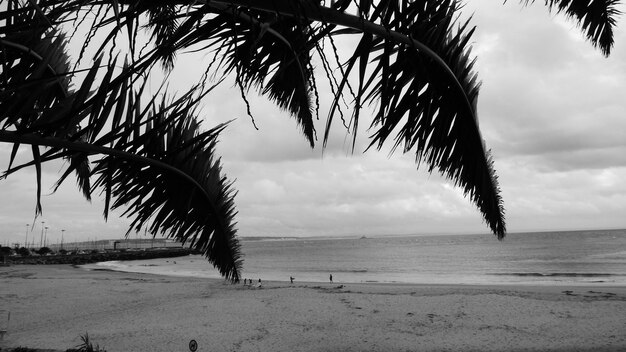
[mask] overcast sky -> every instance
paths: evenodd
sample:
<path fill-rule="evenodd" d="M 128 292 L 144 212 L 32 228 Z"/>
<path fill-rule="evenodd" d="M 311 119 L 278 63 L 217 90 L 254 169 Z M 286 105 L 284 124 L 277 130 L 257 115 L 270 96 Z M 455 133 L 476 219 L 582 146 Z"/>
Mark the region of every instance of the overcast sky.
<path fill-rule="evenodd" d="M 505 4 L 484 0 L 470 0 L 463 13 L 467 16 L 474 13 L 473 22 L 478 28 L 474 38 L 473 53 L 478 56 L 477 68 L 482 84 L 478 106 L 480 126 L 488 147 L 492 150 L 503 196 L 509 232 L 582 229 L 626 228 L 626 31 L 617 28 L 615 48 L 610 58 L 604 58 L 584 37 L 572 22 L 552 13 L 539 3 L 526 8 L 512 1 Z M 236 118 L 222 136 L 219 150 L 227 176 L 235 180 L 238 227 L 240 236 L 307 236 L 452 233 L 489 233 L 476 207 L 452 183 L 435 174 L 429 175 L 424 168 L 416 170 L 413 156 L 372 151 L 362 154 L 367 141 L 367 133 L 360 134 L 355 153 L 350 154 L 345 132 L 340 125 L 335 125 L 329 148 L 311 150 L 291 117 L 262 100 L 252 99 L 252 108 L 260 131 L 255 130 L 236 91 L 222 89 L 205 102 L 202 112 L 205 127 Z M 102 202 L 96 199 L 90 204 L 83 200 L 71 180 L 54 195 L 48 195 L 58 176 L 59 165 L 51 165 L 44 170 L 43 216 L 34 221 L 35 185 L 34 170 L 24 171 L 0 182 L 0 243 L 24 241 L 25 236 L 39 238 L 43 220 L 52 243 L 60 239 L 61 229 L 65 229 L 65 241 L 122 237 L 130 221 L 117 219 L 120 212 L 114 213 L 106 224 L 102 219 Z M 3 144 L 0 148 L 0 165 L 6 167 L 10 147 Z M 199 66 L 196 60 L 182 57 L 183 65 Z M 320 137 L 325 121 L 324 113 L 317 127 Z M 178 75 L 177 80 L 194 79 L 190 76 Z M 27 224 L 35 229 L 26 234 Z M 617 24 L 626 25 L 620 17 Z"/>

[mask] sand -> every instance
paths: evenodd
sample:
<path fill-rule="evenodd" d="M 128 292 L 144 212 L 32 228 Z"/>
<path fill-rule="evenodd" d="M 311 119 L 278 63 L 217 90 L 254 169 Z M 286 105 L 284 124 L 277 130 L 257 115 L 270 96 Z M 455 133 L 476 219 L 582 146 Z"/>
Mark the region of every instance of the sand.
<path fill-rule="evenodd" d="M 407 285 L 265 282 L 262 288 L 251 288 L 213 280 L 103 271 L 90 271 L 65 265 L 34 266 L 0 267 L 0 311 L 11 311 L 8 333 L 0 343 L 0 348 L 23 346 L 63 350 L 78 345 L 81 335 L 88 333 L 92 341 L 109 351 L 188 351 L 189 340 L 196 339 L 200 351 L 626 351 L 626 287 L 586 287 Z"/>

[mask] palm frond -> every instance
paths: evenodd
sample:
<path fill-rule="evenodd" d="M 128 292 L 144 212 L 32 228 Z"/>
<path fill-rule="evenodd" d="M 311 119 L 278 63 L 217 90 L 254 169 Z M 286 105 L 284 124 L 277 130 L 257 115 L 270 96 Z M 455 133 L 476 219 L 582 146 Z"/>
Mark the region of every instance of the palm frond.
<path fill-rule="evenodd" d="M 411 37 L 427 46 L 444 62 L 444 67 L 429 54 L 415 47 L 391 45 L 380 40 L 371 43 L 370 48 L 377 54 L 375 71 L 378 79 L 360 74 L 361 81 L 367 80 L 366 88 L 370 89 L 368 98 L 379 101 L 379 109 L 372 126 L 376 131 L 371 142 L 380 149 L 385 141 L 396 131 L 394 148 L 402 144 L 404 153 L 416 148 L 416 161 L 426 161 L 430 171 L 437 170 L 463 188 L 465 192 L 478 207 L 494 233 L 500 238 L 505 234 L 504 210 L 492 162 L 483 147 L 483 141 L 479 130 L 476 109 L 479 86 L 475 74 L 472 70 L 473 64 L 467 45 L 473 32 L 468 20 L 460 24 L 455 32 L 458 5 L 453 1 L 432 1 L 432 2 L 408 4 L 404 10 L 413 15 L 409 24 L 404 21 Z M 393 18 L 391 25 L 402 22 L 397 18 Z M 379 10 L 381 17 L 387 12 Z"/>
<path fill-rule="evenodd" d="M 309 143 L 313 148 L 315 140 L 315 132 L 310 95 L 312 91 L 310 85 L 312 74 L 308 46 L 311 33 L 308 21 L 295 18 L 278 18 L 273 14 L 262 12 L 238 11 L 236 17 L 229 13 L 234 11 L 217 6 L 218 15 L 197 26 L 200 11 L 190 12 L 189 17 L 171 37 L 171 44 L 177 51 L 208 41 L 205 48 L 218 48 L 224 57 L 217 66 L 224 69 L 224 74 L 235 73 L 244 91 L 254 87 L 260 94 L 265 95 L 280 107 L 287 110 L 293 115 Z M 169 50 L 160 50 L 161 55 L 165 57 L 170 55 Z"/>
<path fill-rule="evenodd" d="M 171 41 L 170 39 L 175 32 L 178 26 L 177 19 L 177 12 L 174 5 L 162 5 L 164 6 L 150 7 L 148 11 L 150 16 L 150 21 L 148 25 L 152 28 L 152 32 L 151 39 L 155 41 L 155 45 L 164 49 L 164 46 L 170 45 Z M 162 63 L 166 70 L 173 70 L 176 51 L 171 48 L 168 50 L 163 50 L 163 52 L 168 52 L 163 57 Z"/>
<path fill-rule="evenodd" d="M 91 201 L 91 183 L 90 179 L 91 173 L 91 168 L 87 153 L 76 153 L 66 158 L 68 159 L 69 165 L 55 184 L 53 192 L 56 192 L 61 185 L 70 174 L 74 172 L 76 176 L 77 186 L 82 193 L 86 200 Z"/>
<path fill-rule="evenodd" d="M 65 139 L 12 132 L 0 131 L 0 141 L 32 144 L 34 159 L 32 163 L 37 169 L 38 190 L 41 190 L 41 165 L 44 161 L 39 152 L 39 146 L 46 146 L 59 151 L 56 155 L 46 157 L 46 161 L 54 160 L 69 153 L 83 155 L 105 155 L 97 162 L 90 175 L 98 177 L 91 187 L 90 193 L 100 190 L 106 194 L 106 209 L 126 208 L 125 215 L 134 219 L 129 231 L 149 228 L 151 235 L 161 234 L 184 243 L 189 242 L 190 247 L 200 251 L 219 271 L 225 278 L 238 282 L 242 261 L 234 221 L 234 192 L 231 183 L 222 175 L 220 161 L 213 156 L 218 134 L 225 128 L 224 124 L 199 134 L 199 125 L 191 114 L 192 105 L 181 106 L 177 109 L 168 109 L 175 117 L 159 114 L 149 119 L 150 126 L 140 138 L 130 141 L 120 141 L 112 148 L 81 142 L 72 142 Z M 77 168 L 79 176 L 83 176 L 85 171 L 80 164 Z M 6 172 L 10 174 L 22 168 L 19 166 Z M 41 206 L 38 200 L 37 208 L 40 212 Z"/>
<path fill-rule="evenodd" d="M 172 168 L 147 167 L 143 164 L 110 155 L 97 161 L 93 173 L 98 177 L 91 190 L 99 188 L 114 199 L 111 208 L 126 208 L 124 215 L 133 218 L 131 228 L 138 231 L 146 226 L 154 237 L 159 233 L 185 243 L 189 242 L 191 247 L 201 251 L 225 278 L 238 281 L 242 262 L 234 224 L 234 192 L 231 183 L 222 175 L 220 161 L 213 156 L 218 134 L 226 127 L 221 125 L 200 134 L 198 124 L 190 114 L 191 105 L 183 109 L 170 112 L 178 115 L 176 119 L 154 118 L 140 139 L 124 145 L 115 146 L 116 150 L 132 150 L 133 154 L 166 164 Z M 188 176 L 182 179 L 180 172 Z M 179 171 L 173 172 L 171 168 Z"/>
<path fill-rule="evenodd" d="M 591 1 L 581 0 L 545 0 L 545 4 L 550 8 L 562 13 L 576 21 L 584 32 L 588 40 L 592 42 L 594 46 L 599 47 L 602 52 L 605 56 L 609 56 L 614 43 L 614 30 L 616 23 L 616 18 L 622 13 L 616 8 L 620 0 L 595 0 Z M 530 0 L 525 0 L 524 3 L 528 4 Z"/>
<path fill-rule="evenodd" d="M 159 233 L 178 240 L 203 253 L 226 278 L 237 282 L 242 262 L 233 219 L 235 214 L 233 202 L 234 194 L 231 183 L 222 175 L 220 161 L 213 155 L 218 134 L 226 125 L 220 125 L 206 132 L 200 132 L 194 113 L 197 101 L 207 93 L 193 87 L 179 99 L 161 103 L 159 111 L 153 110 L 156 95 L 145 108 L 141 98 L 147 80 L 133 90 L 135 83 L 152 63 L 138 60 L 119 69 L 114 58 L 108 61 L 113 65 L 102 67 L 103 55 L 99 56 L 84 74 L 81 84 L 76 90 L 68 89 L 77 72 L 71 71 L 64 37 L 53 28 L 44 28 L 51 22 L 41 20 L 40 8 L 29 11 L 18 11 L 12 6 L 0 14 L 17 29 L 16 33 L 8 32 L 0 38 L 2 54 L 5 58 L 1 79 L 3 83 L 0 93 L 0 141 L 14 143 L 13 156 L 21 144 L 31 145 L 33 160 L 17 166 L 9 165 L 4 177 L 28 166 L 36 167 L 37 197 L 36 214 L 41 212 L 41 192 L 42 164 L 57 159 L 68 159 L 67 167 L 55 185 L 56 190 L 72 172 L 76 174 L 79 187 L 88 200 L 97 189 L 105 194 L 105 218 L 109 208 L 128 207 L 125 214 L 133 219 L 133 230 L 149 226 L 151 235 Z M 91 169 L 89 156 L 104 155 Z M 89 182 L 92 176 L 96 177 L 96 183 Z M 37 25 L 27 26 L 19 23 L 32 23 Z M 43 5 L 42 10 L 51 10 Z"/>

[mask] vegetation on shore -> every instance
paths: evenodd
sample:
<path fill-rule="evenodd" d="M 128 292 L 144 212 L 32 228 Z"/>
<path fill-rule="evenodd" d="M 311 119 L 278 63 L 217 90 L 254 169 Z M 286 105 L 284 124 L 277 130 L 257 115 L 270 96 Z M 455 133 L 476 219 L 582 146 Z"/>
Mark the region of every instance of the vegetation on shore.
<path fill-rule="evenodd" d="M 135 260 L 178 257 L 196 253 L 192 249 L 184 248 L 161 248 L 159 249 L 133 250 L 97 251 L 92 251 L 88 252 L 51 255 L 37 256 L 12 256 L 6 257 L 6 262 L 10 264 L 69 264 L 78 265 L 106 261 Z"/>
<path fill-rule="evenodd" d="M 99 347 L 99 345 L 93 346 L 92 342 L 91 342 L 87 333 L 80 336 L 82 343 L 75 347 L 65 350 L 65 352 L 105 352 L 107 351 Z M 58 350 L 44 349 L 37 349 L 19 346 L 19 347 L 8 349 L 5 351 L 10 352 L 63 352 Z M 0 351 L 3 351 L 1 347 Z"/>

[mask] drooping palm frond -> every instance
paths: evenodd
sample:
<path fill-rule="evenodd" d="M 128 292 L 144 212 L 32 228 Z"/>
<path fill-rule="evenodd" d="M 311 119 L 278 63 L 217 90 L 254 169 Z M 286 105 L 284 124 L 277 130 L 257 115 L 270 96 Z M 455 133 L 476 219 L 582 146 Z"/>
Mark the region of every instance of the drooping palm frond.
<path fill-rule="evenodd" d="M 550 8 L 563 13 L 570 18 L 574 19 L 585 33 L 587 39 L 591 41 L 595 47 L 599 47 L 604 55 L 608 56 L 614 44 L 614 34 L 613 30 L 616 24 L 616 18 L 622 13 L 616 8 L 620 0 L 594 0 L 590 1 L 582 0 L 545 0 L 545 4 Z M 535 1 L 528 0 L 524 0 L 523 3 L 527 4 Z"/>
<path fill-rule="evenodd" d="M 309 142 L 313 145 L 312 109 L 310 96 L 312 79 L 311 50 L 323 55 L 317 42 L 328 36 L 362 33 L 362 39 L 352 56 L 342 69 L 327 126 L 327 134 L 338 104 L 348 86 L 354 97 L 352 124 L 355 137 L 362 107 L 367 104 L 380 104 L 372 125 L 376 130 L 372 143 L 380 147 L 398 126 L 403 126 L 396 138 L 396 144 L 403 143 L 405 152 L 415 147 L 417 159 L 426 161 L 432 170 L 436 169 L 462 186 L 482 212 L 492 231 L 500 237 L 505 234 L 504 212 L 494 171 L 480 136 L 475 108 L 478 88 L 466 46 L 472 33 L 465 33 L 466 23 L 455 33 L 457 4 L 453 1 L 413 3 L 398 7 L 395 1 L 381 1 L 372 9 L 361 8 L 362 18 L 322 7 L 317 3 L 308 1 L 263 3 L 246 1 L 212 1 L 187 11 L 189 15 L 169 37 L 167 44 L 157 48 L 148 61 L 155 61 L 170 57 L 172 52 L 200 46 L 205 49 L 210 48 L 216 51 L 216 68 L 235 73 L 239 84 L 246 89 L 253 86 L 296 116 Z M 349 76 L 358 65 L 358 89 L 353 93 Z M 325 20 L 333 25 L 314 25 Z M 344 27 L 334 30 L 338 23 Z"/>
<path fill-rule="evenodd" d="M 396 131 L 395 146 L 403 145 L 405 153 L 415 148 L 417 161 L 426 161 L 430 171 L 436 169 L 462 187 L 471 200 L 476 203 L 494 233 L 501 238 L 505 232 L 504 211 L 497 181 L 490 157 L 484 148 L 479 129 L 476 109 L 479 85 L 476 76 L 472 71 L 473 61 L 470 57 L 468 45 L 473 29 L 469 27 L 469 21 L 460 24 L 455 32 L 456 4 L 452 1 L 440 1 L 423 4 L 414 3 L 407 6 L 404 11 L 415 14 L 410 24 L 404 24 L 409 30 L 412 38 L 426 45 L 444 62 L 444 67 L 429 54 L 410 46 L 397 46 L 381 40 L 373 43 L 377 64 L 373 72 L 380 78 L 362 76 L 361 81 L 367 80 L 362 89 L 369 94 L 368 99 L 376 98 L 380 106 L 372 127 L 377 128 L 371 144 L 380 147 Z"/>
<path fill-rule="evenodd" d="M 184 243 L 189 242 L 190 247 L 200 251 L 220 272 L 224 277 L 236 282 L 240 279 L 242 261 L 235 226 L 234 193 L 231 183 L 222 175 L 220 161 L 215 159 L 214 151 L 218 135 L 226 125 L 220 125 L 208 131 L 200 133 L 198 124 L 192 113 L 194 99 L 188 94 L 177 102 L 161 109 L 145 120 L 145 131 L 136 139 L 119 139 L 110 147 L 103 147 L 103 141 L 110 139 L 106 135 L 95 143 L 75 142 L 53 137 L 44 137 L 36 133 L 23 134 L 15 132 L 0 131 L 0 141 L 50 147 L 44 157 L 37 154 L 32 162 L 7 170 L 4 176 L 16 172 L 24 166 L 33 165 L 40 169 L 42 162 L 65 157 L 80 161 L 86 159 L 71 157 L 76 154 L 83 156 L 100 154 L 105 156 L 95 162 L 97 166 L 89 174 L 98 178 L 91 188 L 91 193 L 101 190 L 105 195 L 105 218 L 109 208 L 126 207 L 125 215 L 133 219 L 130 231 L 148 227 L 152 235 L 161 234 Z M 86 164 L 71 165 L 59 182 L 74 168 L 82 177 Z"/>
<path fill-rule="evenodd" d="M 272 11 L 288 18 L 321 20 L 331 18 L 345 27 L 329 31 L 327 35 L 360 35 L 361 39 L 353 53 L 343 67 L 327 123 L 325 140 L 344 92 L 349 89 L 354 98 L 351 122 L 354 138 L 357 132 L 362 107 L 366 105 L 379 105 L 372 123 L 373 134 L 372 144 L 380 148 L 395 133 L 395 146 L 402 144 L 405 152 L 415 149 L 417 161 L 426 161 L 431 171 L 435 169 L 461 186 L 472 201 L 476 203 L 494 234 L 501 238 L 505 233 L 504 210 L 492 161 L 484 148 L 478 125 L 476 106 L 479 85 L 472 70 L 473 62 L 469 56 L 468 42 L 473 31 L 466 20 L 456 29 L 458 4 L 454 1 L 434 1 L 403 3 L 401 7 L 397 1 L 380 1 L 374 6 L 360 6 L 361 18 L 341 13 L 334 13 L 310 2 L 294 2 L 275 1 Z M 239 9 L 252 17 L 254 11 L 267 11 L 262 4 L 243 1 L 253 10 Z M 356 71 L 357 82 L 356 89 L 349 86 L 352 72 Z M 325 28 L 320 26 L 311 38 Z"/>
<path fill-rule="evenodd" d="M 131 143 L 119 142 L 113 149 L 144 157 L 152 162 L 149 166 L 154 166 L 157 161 L 170 167 L 147 167 L 143 163 L 113 155 L 108 155 L 97 161 L 93 174 L 98 177 L 92 189 L 103 189 L 107 202 L 112 198 L 111 208 L 128 207 L 124 214 L 133 219 L 131 227 L 138 231 L 146 226 L 154 237 L 160 233 L 184 243 L 190 242 L 190 246 L 202 252 L 218 269 L 223 276 L 238 282 L 241 265 L 241 257 L 234 224 L 234 193 L 231 183 L 222 175 L 220 161 L 214 158 L 218 134 L 224 129 L 225 125 L 220 125 L 206 132 L 199 132 L 199 125 L 191 114 L 194 107 L 187 101 L 185 105 L 179 104 L 176 109 L 168 109 L 162 103 L 159 110 L 167 113 L 154 111 L 142 136 Z"/>
<path fill-rule="evenodd" d="M 35 8 L 24 9 L 11 3 L 2 17 L 6 24 L 0 38 L 0 53 L 3 58 L 0 80 L 2 84 L 0 91 L 0 129 L 5 130 L 30 131 L 36 128 L 41 128 L 45 134 L 56 133 L 56 128 L 48 128 L 49 124 L 42 123 L 52 110 L 59 110 L 71 97 L 68 87 L 69 58 L 64 50 L 65 45 L 64 36 L 53 28 L 48 28 L 50 20 L 42 17 Z M 36 168 L 37 191 L 36 214 L 41 213 L 41 168 L 39 163 Z M 11 168 L 20 142 L 14 144 L 8 167 Z M 34 161 L 39 161 L 40 157 L 39 147 L 34 145 L 31 149 Z"/>
<path fill-rule="evenodd" d="M 125 214 L 134 220 L 129 231 L 147 227 L 154 236 L 159 233 L 182 242 L 203 253 L 225 278 L 238 282 L 242 261 L 234 225 L 234 195 L 231 184 L 222 174 L 219 160 L 214 156 L 218 134 L 225 128 L 224 123 L 206 132 L 200 132 L 195 113 L 197 100 L 207 92 L 196 85 L 181 97 L 160 105 L 157 112 L 155 95 L 146 106 L 141 103 L 145 82 L 134 90 L 138 77 L 132 74 L 127 63 L 119 70 L 116 58 L 110 58 L 111 65 L 102 67 L 103 56 L 96 58 L 90 68 L 82 72 L 82 81 L 76 91 L 69 88 L 71 80 L 80 72 L 71 71 L 63 37 L 50 23 L 56 20 L 53 15 L 43 21 L 40 12 L 31 7 L 28 12 L 16 2 L 0 14 L 17 32 L 6 31 L 0 39 L 2 54 L 5 58 L 1 79 L 0 100 L 0 141 L 15 144 L 5 177 L 27 166 L 35 166 L 37 173 L 37 213 L 41 212 L 41 167 L 43 163 L 60 159 L 68 159 L 67 167 L 56 184 L 56 188 L 72 173 L 76 174 L 79 187 L 87 199 L 99 189 L 105 196 L 105 218 L 110 208 L 128 207 Z M 20 165 L 12 165 L 17 149 L 23 144 L 32 145 L 32 160 Z M 101 155 L 92 171 L 89 156 Z M 91 184 L 90 177 L 97 177 L 96 183 Z"/>
<path fill-rule="evenodd" d="M 155 41 L 156 46 L 165 47 L 171 42 L 171 37 L 175 32 L 178 25 L 176 9 L 174 5 L 162 5 L 164 6 L 150 7 L 148 11 L 150 19 L 148 26 L 152 28 L 151 39 Z M 173 70 L 176 52 L 172 47 L 168 50 L 163 50 L 169 54 L 164 56 L 162 61 L 165 69 Z"/>
<path fill-rule="evenodd" d="M 173 52 L 200 45 L 205 49 L 215 50 L 221 57 L 215 65 L 217 69 L 223 69 L 223 74 L 234 73 L 241 88 L 246 91 L 253 87 L 260 93 L 266 96 L 280 107 L 289 111 L 296 119 L 310 145 L 314 147 L 315 133 L 310 97 L 311 89 L 309 84 L 312 74 L 311 58 L 307 47 L 311 34 L 309 23 L 302 19 L 290 18 L 279 20 L 274 15 L 262 12 L 253 14 L 237 11 L 236 15 L 232 15 L 233 10 L 220 8 L 219 14 L 203 22 L 198 23 L 206 14 L 205 8 L 189 11 L 189 16 L 171 36 L 167 45 L 158 48 L 155 58 L 160 57 L 166 58 L 171 56 Z"/>

